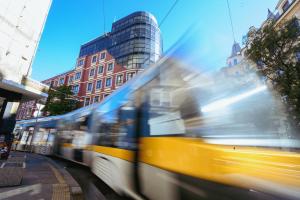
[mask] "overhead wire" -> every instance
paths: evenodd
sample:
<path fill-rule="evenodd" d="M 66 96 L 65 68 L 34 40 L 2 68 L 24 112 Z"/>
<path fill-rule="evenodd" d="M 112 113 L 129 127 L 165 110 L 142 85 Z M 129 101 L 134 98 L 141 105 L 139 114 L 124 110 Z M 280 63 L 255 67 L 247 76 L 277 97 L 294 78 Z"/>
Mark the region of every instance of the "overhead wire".
<path fill-rule="evenodd" d="M 179 1 L 180 0 L 175 0 L 173 4 L 172 4 L 170 8 L 165 15 L 161 21 L 158 26 L 159 29 L 166 20 L 175 7 Z M 142 65 L 145 64 L 149 59 L 150 61 L 150 57 L 154 54 L 156 53 L 151 53 L 147 58 L 146 57 L 142 63 Z"/>
<path fill-rule="evenodd" d="M 176 5 L 179 1 L 180 0 L 175 0 L 174 2 L 164 17 L 159 24 L 159 27 L 163 26 L 162 25 L 165 21 L 169 15 L 175 7 Z"/>

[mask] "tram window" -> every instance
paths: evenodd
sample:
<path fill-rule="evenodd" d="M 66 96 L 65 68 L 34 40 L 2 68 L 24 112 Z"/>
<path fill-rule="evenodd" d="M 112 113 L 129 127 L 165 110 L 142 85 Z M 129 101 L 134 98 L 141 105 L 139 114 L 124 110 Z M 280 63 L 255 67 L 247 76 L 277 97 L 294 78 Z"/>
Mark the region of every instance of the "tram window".
<path fill-rule="evenodd" d="M 73 123 L 73 128 L 74 130 L 87 131 L 88 129 L 88 117 L 82 117 L 78 119 L 76 119 L 76 120 L 74 124 Z"/>
<path fill-rule="evenodd" d="M 134 149 L 136 146 L 135 142 L 137 141 L 135 139 L 137 135 L 136 134 L 136 110 L 134 107 L 130 106 L 126 105 L 128 106 L 124 106 L 119 109 L 118 114 L 119 120 L 118 120 L 120 125 L 119 126 L 119 137 L 117 143 L 116 141 L 116 145 L 120 148 L 130 149 Z"/>
<path fill-rule="evenodd" d="M 100 124 L 97 131 L 99 135 L 98 141 L 98 145 L 105 146 L 121 148 L 126 149 L 131 149 L 135 148 L 135 108 L 131 107 L 124 106 L 120 108 L 107 113 L 101 116 L 101 120 L 99 124 Z"/>
<path fill-rule="evenodd" d="M 181 114 L 181 105 L 177 102 L 179 98 L 185 97 L 185 95 L 175 95 L 176 91 L 183 87 L 182 80 L 174 80 L 174 76 L 171 74 L 167 74 L 161 73 L 161 74 L 145 86 L 144 90 L 143 101 L 141 105 L 140 112 L 139 120 L 141 124 L 142 128 L 142 136 L 175 135 L 185 134 L 186 128 L 185 130 L 184 120 Z"/>

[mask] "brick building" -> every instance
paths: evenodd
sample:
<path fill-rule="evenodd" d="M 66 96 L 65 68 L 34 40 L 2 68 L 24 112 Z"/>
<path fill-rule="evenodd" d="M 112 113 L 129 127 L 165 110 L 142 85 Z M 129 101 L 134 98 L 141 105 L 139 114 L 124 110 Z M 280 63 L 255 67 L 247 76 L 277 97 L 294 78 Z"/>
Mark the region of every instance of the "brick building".
<path fill-rule="evenodd" d="M 152 14 L 145 12 L 135 12 L 113 23 L 111 32 L 105 34 L 81 46 L 78 58 L 74 69 L 43 81 L 42 82 L 54 88 L 63 85 L 70 85 L 74 93 L 80 99 L 82 107 L 93 103 L 102 101 L 107 96 L 124 84 L 137 74 L 144 70 L 144 68 L 156 62 L 161 55 L 162 51 L 160 31 L 156 19 Z M 22 115 L 18 115 L 18 119 L 24 119 Z"/>

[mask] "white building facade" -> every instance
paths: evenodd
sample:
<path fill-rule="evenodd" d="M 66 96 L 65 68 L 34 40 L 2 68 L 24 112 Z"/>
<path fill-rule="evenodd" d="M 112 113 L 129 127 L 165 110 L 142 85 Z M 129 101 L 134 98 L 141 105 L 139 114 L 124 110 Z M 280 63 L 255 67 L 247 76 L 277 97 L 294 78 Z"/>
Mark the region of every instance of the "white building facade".
<path fill-rule="evenodd" d="M 0 0 L 0 74 L 1 72 L 0 81 L 0 135 L 6 135 L 10 133 L 14 126 L 15 120 L 14 116 L 21 101 L 46 98 L 47 96 L 46 92 L 48 88 L 47 86 L 39 82 L 30 79 L 31 67 L 35 54 L 47 17 L 51 4 L 51 0 Z"/>

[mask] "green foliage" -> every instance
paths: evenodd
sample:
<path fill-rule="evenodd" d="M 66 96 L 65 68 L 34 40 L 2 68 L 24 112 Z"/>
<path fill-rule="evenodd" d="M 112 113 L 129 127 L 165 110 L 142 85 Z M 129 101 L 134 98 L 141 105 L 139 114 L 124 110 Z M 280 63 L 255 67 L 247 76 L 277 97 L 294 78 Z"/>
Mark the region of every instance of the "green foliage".
<path fill-rule="evenodd" d="M 71 111 L 76 109 L 79 107 L 79 103 L 73 95 L 73 93 L 70 86 L 61 86 L 59 87 L 54 89 L 50 89 L 48 94 L 48 98 L 45 107 L 43 108 L 43 112 L 47 113 L 47 115 L 57 115 L 64 114 Z"/>
<path fill-rule="evenodd" d="M 300 121 L 300 64 L 295 54 L 300 51 L 300 42 L 299 44 L 300 28 L 299 23 L 296 18 L 276 26 L 274 21 L 270 21 L 260 29 L 248 32 L 248 49 L 245 54 L 253 61 L 258 64 L 259 68 L 258 73 L 265 77 L 279 93 L 286 104 L 291 117 L 296 124 L 298 125 Z"/>

